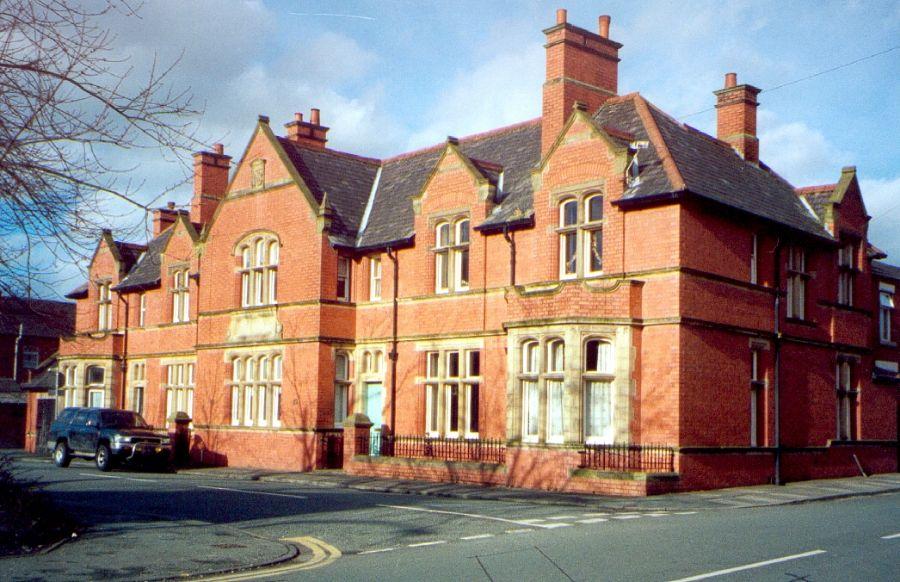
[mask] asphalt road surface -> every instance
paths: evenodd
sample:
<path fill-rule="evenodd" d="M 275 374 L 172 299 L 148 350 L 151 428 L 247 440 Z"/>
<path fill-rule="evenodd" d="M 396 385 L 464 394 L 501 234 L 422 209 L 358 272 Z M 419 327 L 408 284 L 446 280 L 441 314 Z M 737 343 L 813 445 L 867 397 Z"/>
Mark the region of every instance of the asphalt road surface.
<path fill-rule="evenodd" d="M 900 579 L 900 493 L 787 506 L 683 512 L 601 513 L 580 508 L 497 501 L 434 498 L 302 486 L 280 483 L 217 479 L 194 475 L 118 471 L 104 475 L 84 461 L 76 461 L 66 470 L 32 458 L 18 462 L 32 477 L 43 481 L 54 500 L 89 527 L 83 538 L 46 555 L 0 561 L 0 579 L 150 579 L 194 575 L 256 563 L 282 561 L 279 565 L 220 580 L 491 580 L 652 580 L 895 581 Z"/>

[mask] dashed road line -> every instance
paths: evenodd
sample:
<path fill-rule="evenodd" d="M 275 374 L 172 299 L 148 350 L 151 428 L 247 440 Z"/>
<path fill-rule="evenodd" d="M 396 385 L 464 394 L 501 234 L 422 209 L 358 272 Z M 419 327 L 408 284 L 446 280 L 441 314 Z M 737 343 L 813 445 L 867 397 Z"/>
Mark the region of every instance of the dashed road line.
<path fill-rule="evenodd" d="M 608 516 L 609 514 L 605 512 L 591 512 L 587 513 L 583 513 L 582 515 L 586 517 L 593 517 Z"/>
<path fill-rule="evenodd" d="M 643 515 L 646 517 L 665 517 L 669 515 L 671 515 L 670 514 L 662 512 L 658 512 L 656 513 L 648 513 Z"/>
<path fill-rule="evenodd" d="M 586 524 L 593 524 L 597 523 L 606 522 L 609 520 L 606 518 L 588 518 L 586 519 L 578 520 L 577 523 Z"/>
<path fill-rule="evenodd" d="M 523 528 L 521 529 L 514 529 L 506 530 L 505 534 L 518 534 L 531 532 L 535 531 L 535 530 L 527 528 Z"/>
<path fill-rule="evenodd" d="M 514 520 L 492 516 L 459 512 L 423 508 L 408 506 L 403 506 L 380 504 L 377 506 L 382 507 L 412 511 L 450 515 L 455 515 L 465 517 L 495 521 L 517 525 L 527 525 L 532 527 L 536 527 L 550 529 L 550 524 L 530 523 L 526 523 L 520 520 Z"/>
<path fill-rule="evenodd" d="M 576 516 L 570 515 L 563 515 L 561 516 L 556 516 L 548 517 L 545 519 L 550 520 L 558 521 L 567 520 L 571 520 L 576 518 Z"/>
<path fill-rule="evenodd" d="M 900 533 L 896 533 L 890 535 L 882 536 L 881 539 L 888 540 L 893 539 L 900 538 Z"/>
<path fill-rule="evenodd" d="M 543 518 L 528 518 L 530 519 L 527 519 L 517 520 L 521 523 L 530 524 L 547 521 Z"/>
<path fill-rule="evenodd" d="M 612 516 L 612 519 L 620 520 L 624 520 L 637 519 L 641 517 L 640 515 L 620 515 L 616 516 Z"/>
<path fill-rule="evenodd" d="M 494 534 L 476 534 L 478 535 L 464 536 L 459 539 L 463 540 L 468 541 L 480 539 L 485 539 L 495 537 Z"/>
<path fill-rule="evenodd" d="M 692 515 L 698 513 L 695 511 L 682 511 L 680 512 L 674 512 L 671 514 L 676 515 Z"/>
<path fill-rule="evenodd" d="M 571 525 L 572 524 L 564 523 L 556 523 L 552 524 L 547 524 L 544 529 L 555 529 L 565 527 L 570 527 Z"/>
<path fill-rule="evenodd" d="M 396 550 L 398 548 L 392 547 L 387 548 L 383 548 L 363 551 L 358 552 L 357 555 L 375 554 L 380 553 L 388 552 Z"/>
<path fill-rule="evenodd" d="M 446 540 L 436 540 L 434 541 L 422 542 L 410 544 L 407 545 L 407 547 L 412 548 L 431 546 L 443 544 L 447 543 Z"/>

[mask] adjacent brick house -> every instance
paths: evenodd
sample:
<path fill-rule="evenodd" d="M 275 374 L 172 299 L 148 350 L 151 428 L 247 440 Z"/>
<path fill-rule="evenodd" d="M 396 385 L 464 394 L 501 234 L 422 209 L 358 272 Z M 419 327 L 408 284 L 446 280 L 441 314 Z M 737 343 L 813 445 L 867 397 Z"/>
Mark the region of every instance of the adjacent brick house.
<path fill-rule="evenodd" d="M 609 39 L 609 17 L 600 17 L 598 34 L 569 24 L 561 10 L 546 34 L 547 70 L 541 118 L 381 160 L 331 150 L 317 109 L 286 124 L 283 138 L 262 115 L 237 165 L 219 147 L 194 156 L 195 182 L 190 212 L 163 207 L 154 216 L 154 238 L 144 246 L 118 242 L 105 232 L 89 268 L 88 283 L 70 296 L 78 300 L 77 334 L 63 344 L 61 404 L 104 404 L 137 409 L 157 425 L 183 410 L 193 418 L 192 454 L 197 461 L 298 470 L 322 465 L 318 433 L 339 427 L 350 413 L 365 414 L 384 434 L 427 436 L 458 452 L 462 446 L 438 440 L 460 438 L 470 449 L 495 438 L 503 443 L 496 459 L 468 453 L 434 461 L 378 456 L 345 456 L 344 467 L 351 472 L 487 482 L 531 487 L 638 494 L 770 481 L 778 470 L 782 479 L 799 479 L 897 468 L 898 315 L 894 305 L 900 274 L 867 239 L 867 215 L 854 168 L 845 168 L 834 185 L 796 189 L 760 161 L 756 125 L 757 89 L 729 76 L 717 92 L 718 128 L 716 139 L 677 121 L 637 94 L 617 95 L 619 44 Z M 639 459 L 624 472 L 594 460 L 625 443 Z M 641 456 L 651 443 L 671 446 L 667 468 L 651 467 Z M 356 436 L 367 431 L 359 414 L 344 428 L 347 453 L 361 453 Z"/>
<path fill-rule="evenodd" d="M 61 337 L 71 335 L 74 330 L 74 303 L 12 297 L 0 297 L 0 448 L 22 448 L 30 438 L 34 438 L 34 427 L 26 424 L 27 404 L 36 412 L 42 397 L 46 406 L 51 389 L 55 389 L 55 359 Z M 52 420 L 53 409 L 44 407 L 44 417 Z"/>

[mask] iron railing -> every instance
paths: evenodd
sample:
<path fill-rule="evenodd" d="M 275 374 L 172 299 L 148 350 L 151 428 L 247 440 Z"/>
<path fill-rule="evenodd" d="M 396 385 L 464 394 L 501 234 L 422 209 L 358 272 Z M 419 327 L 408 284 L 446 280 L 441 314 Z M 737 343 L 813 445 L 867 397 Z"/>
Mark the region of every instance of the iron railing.
<path fill-rule="evenodd" d="M 379 455 L 406 458 L 430 459 L 448 461 L 469 461 L 501 464 L 505 463 L 505 441 L 498 439 L 476 439 L 431 437 L 399 435 L 383 435 L 373 432 L 369 438 L 360 438 L 357 442 L 357 454 Z"/>
<path fill-rule="evenodd" d="M 587 444 L 581 452 L 581 468 L 615 471 L 634 472 L 674 472 L 674 463 L 675 449 L 669 446 L 654 444 Z"/>

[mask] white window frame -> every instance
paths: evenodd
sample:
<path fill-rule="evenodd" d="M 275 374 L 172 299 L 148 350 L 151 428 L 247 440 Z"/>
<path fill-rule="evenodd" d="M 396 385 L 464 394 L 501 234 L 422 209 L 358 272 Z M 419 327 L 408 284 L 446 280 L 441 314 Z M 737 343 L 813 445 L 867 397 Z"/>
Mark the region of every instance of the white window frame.
<path fill-rule="evenodd" d="M 138 326 L 142 328 L 146 326 L 147 298 L 146 293 L 142 293 L 139 295 L 138 318 Z"/>
<path fill-rule="evenodd" d="M 143 362 L 136 362 L 132 364 L 131 379 L 131 410 L 139 414 L 143 414 L 143 400 L 145 392 L 146 382 L 146 364 Z"/>
<path fill-rule="evenodd" d="M 576 198 L 566 198 L 558 203 L 559 215 L 558 227 L 559 239 L 559 279 L 574 279 L 578 277 L 578 245 L 579 204 Z M 573 222 L 568 223 L 566 209 L 570 204 L 575 208 L 575 217 Z M 570 240 L 574 242 L 574 248 L 569 248 L 573 246 Z M 568 258 L 571 250 L 572 256 Z"/>
<path fill-rule="evenodd" d="M 750 269 L 750 284 L 758 284 L 758 253 L 759 237 L 757 233 L 753 233 L 751 237 Z"/>
<path fill-rule="evenodd" d="M 567 196 L 560 199 L 557 204 L 558 216 L 557 230 L 559 271 L 559 279 L 568 280 L 584 277 L 594 277 L 603 275 L 603 230 L 605 218 L 605 201 L 603 192 L 590 191 L 577 196 Z M 594 237 L 598 237 L 600 249 L 599 265 L 595 268 L 593 264 Z M 590 210 L 592 200 L 600 200 L 600 217 L 592 217 Z M 574 208 L 574 218 L 566 210 Z"/>
<path fill-rule="evenodd" d="M 584 352 L 582 373 L 583 415 L 584 439 L 586 444 L 612 444 L 615 439 L 615 408 L 616 404 L 615 383 L 615 349 L 611 340 L 603 337 L 589 337 L 582 343 Z M 606 408 L 608 412 L 608 425 L 600 432 L 594 433 L 597 427 L 593 426 L 593 415 L 590 409 L 594 399 L 591 391 L 599 388 L 608 392 L 604 397 L 606 401 Z M 594 342 L 598 342 L 596 368 L 591 370 L 588 366 L 588 356 L 589 346 Z"/>
<path fill-rule="evenodd" d="M 479 438 L 480 424 L 482 374 L 481 349 L 468 349 L 448 348 L 440 350 L 432 350 L 425 353 L 425 435 L 432 437 L 459 438 Z M 454 413 L 456 417 L 456 430 L 451 429 Z M 451 372 L 451 367 L 456 367 L 455 372 Z"/>
<path fill-rule="evenodd" d="M 351 300 L 351 270 L 352 272 L 351 260 L 347 257 L 339 255 L 337 259 L 336 292 L 337 301 L 348 302 Z M 343 293 L 341 290 L 341 283 L 343 283 Z"/>
<path fill-rule="evenodd" d="M 584 267 L 585 277 L 603 275 L 603 233 L 604 215 L 603 210 L 604 198 L 602 194 L 598 193 L 590 193 L 585 196 L 582 204 L 583 218 L 582 233 L 583 231 L 583 243 L 582 252 Z M 599 236 L 600 244 L 600 263 L 599 268 L 594 268 L 592 261 L 594 254 L 593 236 Z M 595 199 L 600 199 L 601 214 L 599 219 L 592 219 L 590 215 L 590 202 Z"/>
<path fill-rule="evenodd" d="M 112 311 L 111 282 L 103 282 L 98 284 L 98 331 L 108 331 L 112 329 Z"/>
<path fill-rule="evenodd" d="M 272 233 L 252 235 L 240 243 L 237 248 L 237 257 L 241 263 L 238 269 L 241 287 L 241 304 L 242 308 L 256 307 L 277 304 L 277 275 L 280 258 L 280 242 Z"/>
<path fill-rule="evenodd" d="M 190 292 L 189 287 L 190 283 L 189 268 L 181 268 L 173 271 L 172 304 L 172 323 L 185 323 L 190 321 Z"/>
<path fill-rule="evenodd" d="M 195 377 L 195 362 L 179 362 L 166 365 L 166 382 L 164 386 L 166 393 L 166 420 L 172 419 L 176 413 L 183 412 L 193 419 L 193 397 Z"/>
<path fill-rule="evenodd" d="M 787 294 L 786 298 L 787 308 L 787 317 L 802 320 L 806 319 L 806 288 L 809 275 L 806 271 L 806 250 L 798 246 L 792 246 L 788 248 L 787 267 Z"/>
<path fill-rule="evenodd" d="M 343 427 L 343 422 L 349 413 L 349 396 L 351 383 L 350 366 L 350 355 L 344 351 L 338 351 L 335 355 L 334 360 L 335 364 L 334 381 L 334 413 L 333 426 L 338 428 Z"/>
<path fill-rule="evenodd" d="M 369 301 L 380 301 L 382 297 L 382 264 L 381 257 L 369 257 Z"/>
<path fill-rule="evenodd" d="M 540 385 L 541 353 L 540 342 L 535 339 L 527 339 L 521 343 L 520 372 L 519 382 L 522 401 L 522 428 L 521 433 L 522 441 L 528 443 L 535 443 L 539 441 L 541 430 L 541 406 Z"/>
<path fill-rule="evenodd" d="M 894 293 L 894 287 L 882 284 L 879 288 L 879 339 L 882 344 L 891 344 L 892 328 L 891 330 L 893 313 L 895 308 Z"/>
<path fill-rule="evenodd" d="M 278 428 L 282 426 L 283 412 L 281 408 L 282 401 L 283 354 L 266 352 L 247 355 L 237 355 L 232 358 L 232 375 L 229 384 L 231 388 L 231 426 L 270 428 Z"/>
<path fill-rule="evenodd" d="M 469 291 L 471 278 L 470 263 L 471 225 L 468 216 L 451 221 L 444 220 L 437 223 L 434 228 L 435 244 L 433 249 L 435 270 L 435 293 L 444 294 Z"/>

